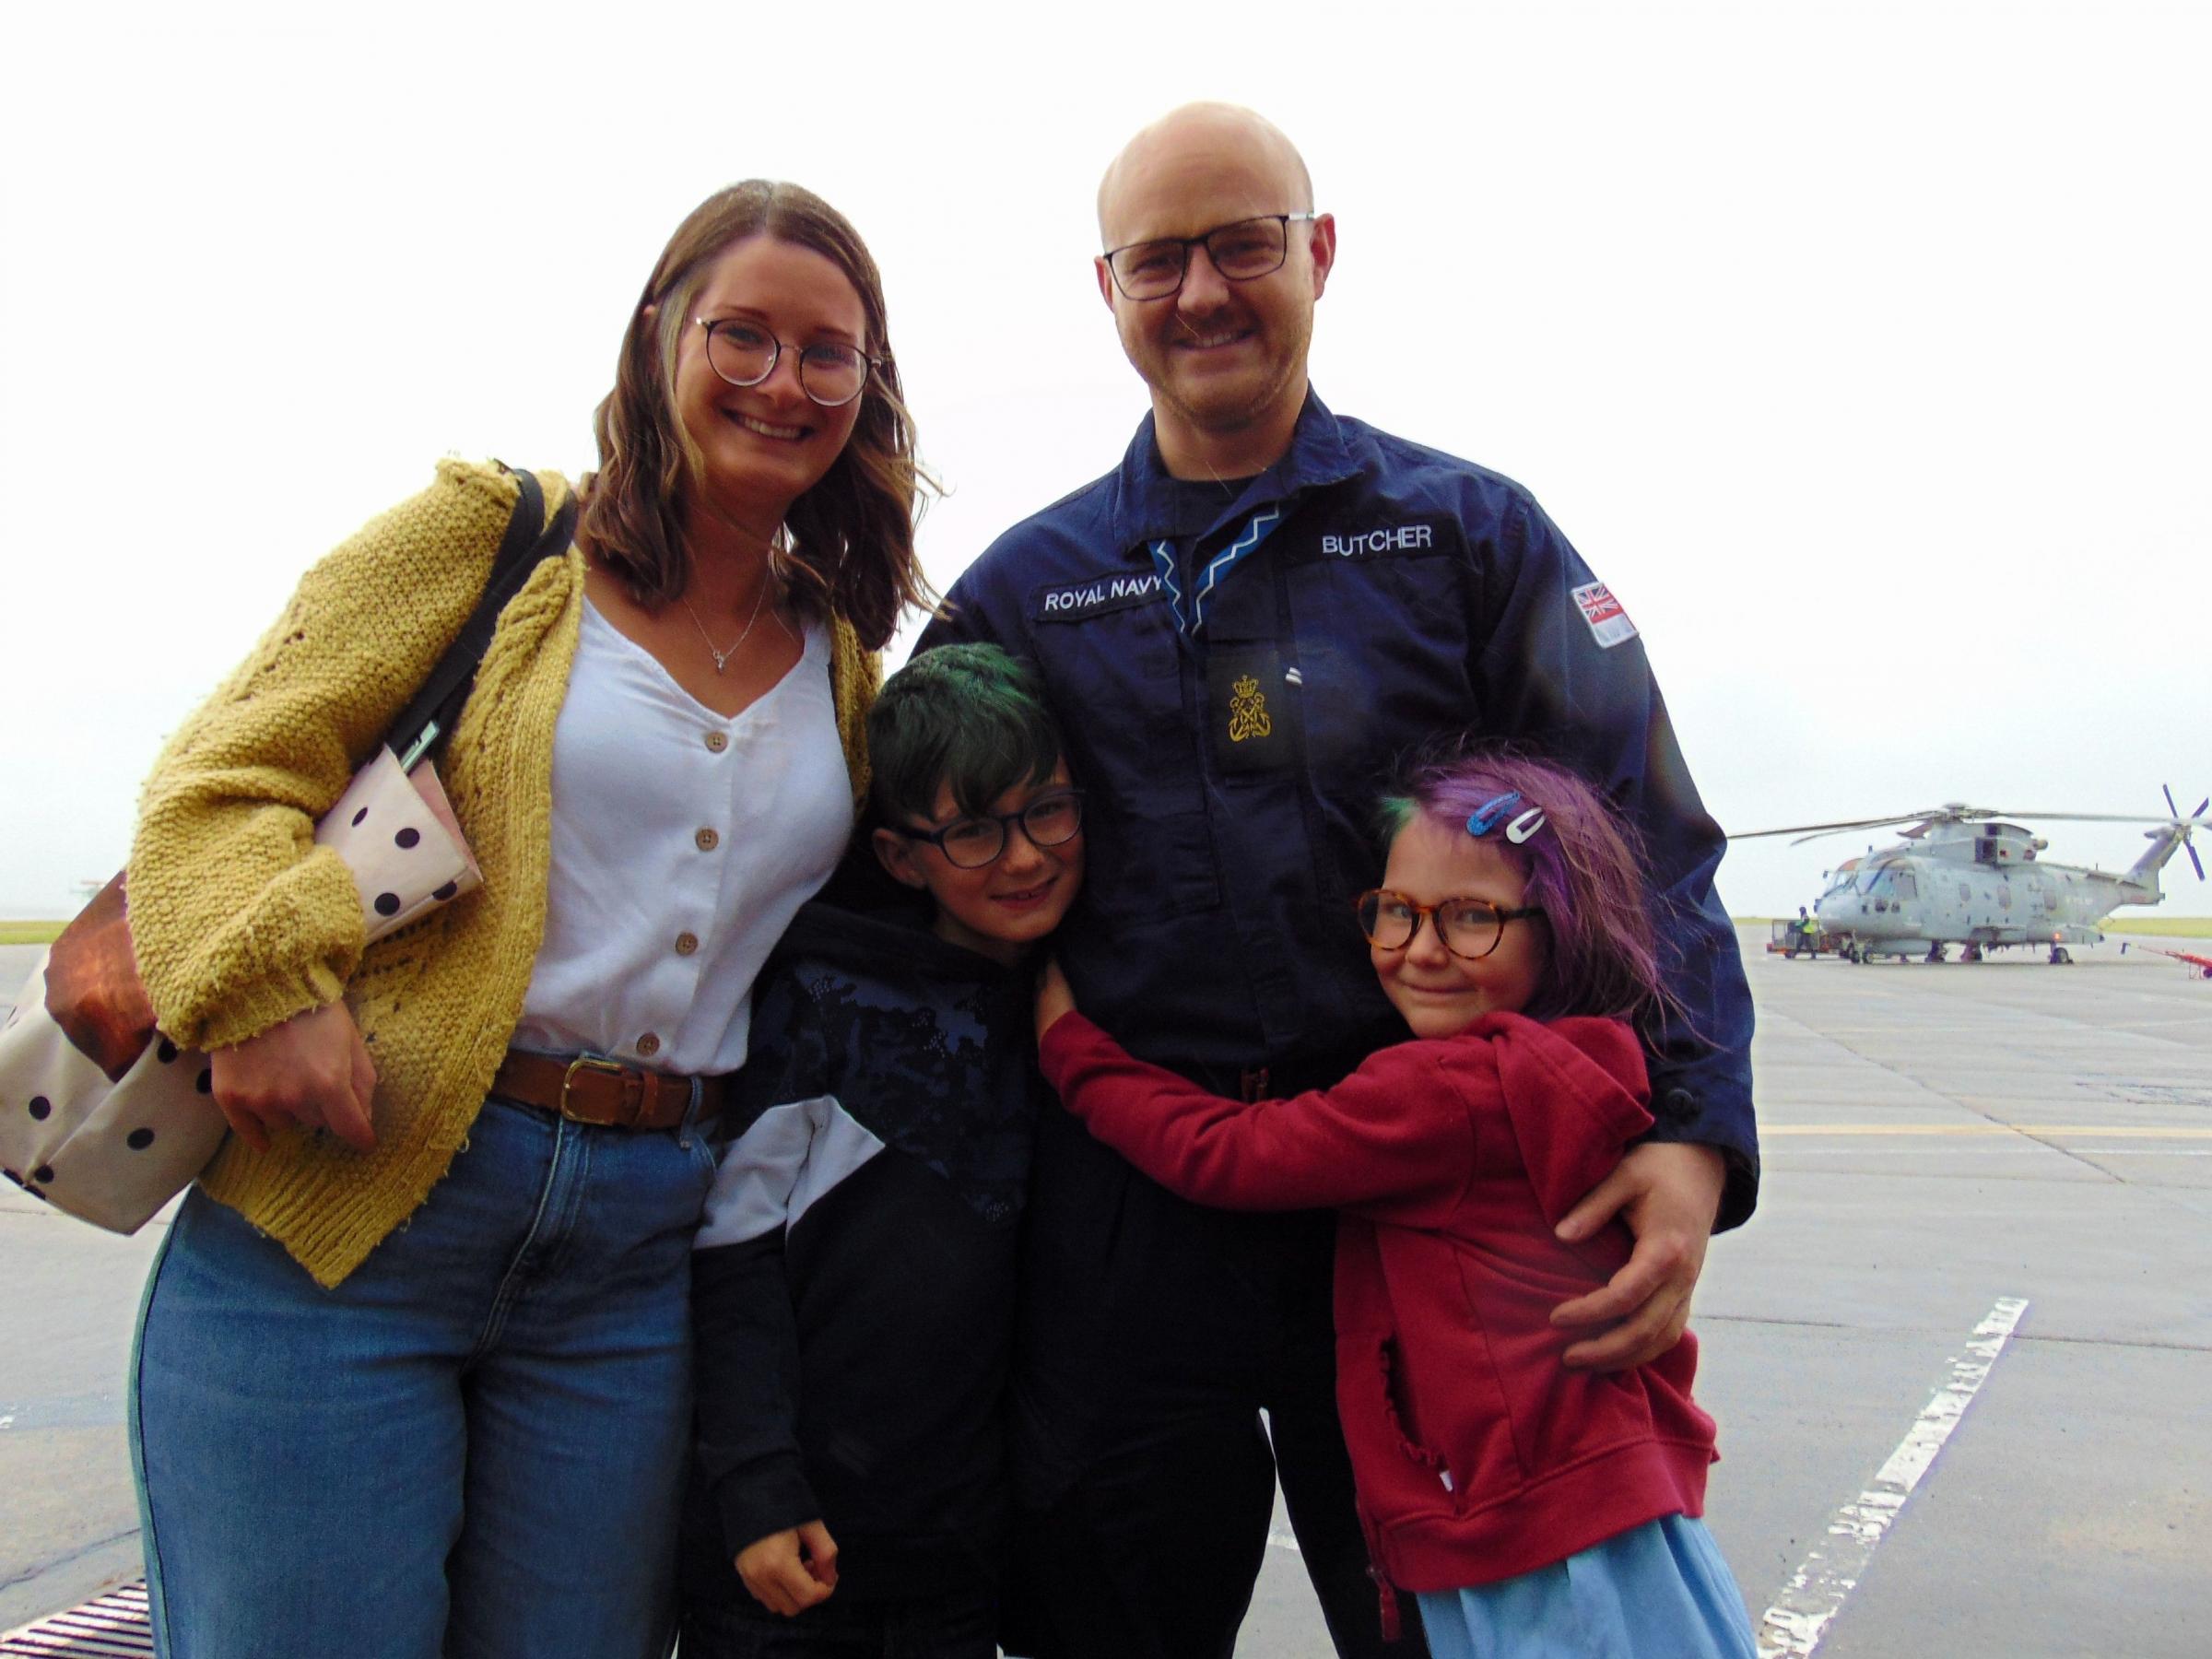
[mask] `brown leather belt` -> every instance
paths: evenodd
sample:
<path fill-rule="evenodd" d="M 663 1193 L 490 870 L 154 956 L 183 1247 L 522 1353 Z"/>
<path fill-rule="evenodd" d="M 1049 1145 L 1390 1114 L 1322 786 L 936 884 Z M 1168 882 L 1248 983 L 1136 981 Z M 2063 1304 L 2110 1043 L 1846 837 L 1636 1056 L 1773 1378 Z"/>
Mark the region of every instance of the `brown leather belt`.
<path fill-rule="evenodd" d="M 490 1092 L 582 1124 L 642 1131 L 679 1127 L 690 1110 L 694 1079 L 627 1065 L 588 1055 L 567 1059 L 510 1050 L 495 1076 Z M 700 1091 L 700 1122 L 707 1122 L 723 1110 L 726 1079 L 719 1076 L 696 1078 Z"/>

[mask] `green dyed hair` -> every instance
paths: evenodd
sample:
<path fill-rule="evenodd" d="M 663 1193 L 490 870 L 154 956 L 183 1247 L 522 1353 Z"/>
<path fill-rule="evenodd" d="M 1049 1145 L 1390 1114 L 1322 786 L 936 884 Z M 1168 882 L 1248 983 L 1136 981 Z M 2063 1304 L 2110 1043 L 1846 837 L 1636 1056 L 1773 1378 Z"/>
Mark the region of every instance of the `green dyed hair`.
<path fill-rule="evenodd" d="M 933 817 L 940 786 L 947 786 L 960 813 L 980 816 L 1009 787 L 1048 781 L 1064 754 L 1061 735 L 1044 703 L 1041 683 L 1034 666 L 989 643 L 956 643 L 917 656 L 886 681 L 867 717 L 872 806 L 878 821 L 890 826 Z"/>

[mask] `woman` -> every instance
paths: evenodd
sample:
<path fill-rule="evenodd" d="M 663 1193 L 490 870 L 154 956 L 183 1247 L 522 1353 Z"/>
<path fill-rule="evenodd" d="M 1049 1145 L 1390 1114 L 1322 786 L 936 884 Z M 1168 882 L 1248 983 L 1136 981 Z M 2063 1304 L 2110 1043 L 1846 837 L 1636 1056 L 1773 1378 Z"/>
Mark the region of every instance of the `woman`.
<path fill-rule="evenodd" d="M 431 488 L 372 522 L 315 569 L 253 656 L 171 742 L 147 790 L 129 885 L 135 947 L 163 1030 L 213 1054 L 211 1090 L 235 1133 L 182 1206 L 149 1278 L 134 1369 L 132 1418 L 157 1642 L 167 1655 L 653 1655 L 666 1649 L 673 1529 L 688 1434 L 688 1246 L 713 1170 L 703 1130 L 746 1047 L 749 985 L 771 944 L 836 864 L 865 778 L 862 722 L 898 612 L 924 594 L 912 544 L 917 474 L 874 263 L 847 222 L 803 189 L 754 181 L 712 196 L 677 229 L 628 326 L 615 388 L 597 411 L 601 470 L 584 479 L 577 547 L 540 566 L 502 617 L 441 768 L 485 885 L 366 951 L 350 877 L 308 833 L 476 604 L 518 488 L 504 469 L 442 463 Z"/>

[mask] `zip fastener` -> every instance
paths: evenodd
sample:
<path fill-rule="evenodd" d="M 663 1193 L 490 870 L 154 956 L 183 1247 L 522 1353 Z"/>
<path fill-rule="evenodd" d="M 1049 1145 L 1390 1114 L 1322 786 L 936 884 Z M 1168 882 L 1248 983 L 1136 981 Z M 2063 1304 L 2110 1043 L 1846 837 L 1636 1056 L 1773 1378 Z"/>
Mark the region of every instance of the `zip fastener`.
<path fill-rule="evenodd" d="M 1395 1642 L 1401 1639 L 1403 1631 L 1398 1611 L 1396 1589 L 1382 1568 L 1371 1558 L 1367 1573 L 1377 1587 L 1382 1640 L 1387 1642 Z"/>
<path fill-rule="evenodd" d="M 1385 1642 L 1396 1642 L 1403 1634 L 1397 1603 L 1398 1592 L 1381 1564 L 1382 1550 L 1379 1532 L 1366 1506 L 1355 1499 L 1355 1511 L 1368 1559 L 1366 1574 L 1376 1587 L 1381 1636 Z"/>

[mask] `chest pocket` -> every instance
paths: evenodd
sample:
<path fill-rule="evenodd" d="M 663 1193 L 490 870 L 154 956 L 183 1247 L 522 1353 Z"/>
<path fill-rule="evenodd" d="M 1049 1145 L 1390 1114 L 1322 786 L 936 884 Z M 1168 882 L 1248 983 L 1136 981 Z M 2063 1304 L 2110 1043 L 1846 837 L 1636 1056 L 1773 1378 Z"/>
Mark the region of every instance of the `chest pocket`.
<path fill-rule="evenodd" d="M 1290 608 L 1306 692 L 1308 762 L 1324 794 L 1371 776 L 1378 761 L 1427 735 L 1466 729 L 1479 722 L 1470 666 L 1469 611 L 1465 564 L 1448 552 L 1366 561 L 1327 560 L 1306 561 L 1288 571 Z"/>
<path fill-rule="evenodd" d="M 1301 676 L 1306 766 L 1322 819 L 1324 887 L 1347 896 L 1371 884 L 1381 867 L 1374 824 L 1375 803 L 1406 754 L 1429 738 L 1480 728 L 1482 718 L 1472 675 L 1467 571 L 1463 559 L 1450 546 L 1434 553 L 1367 559 L 1324 559 L 1300 560 L 1287 571 L 1289 607 Z"/>
<path fill-rule="evenodd" d="M 1086 907 L 1100 922 L 1117 932 L 1220 907 L 1222 901 L 1217 855 L 1206 817 L 1198 712 L 1187 706 L 1183 666 L 1166 595 L 1150 573 L 1124 573 L 1034 592 L 1029 601 L 1029 630 L 1053 707 L 1064 730 L 1077 782 L 1089 790 Z"/>

